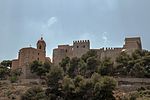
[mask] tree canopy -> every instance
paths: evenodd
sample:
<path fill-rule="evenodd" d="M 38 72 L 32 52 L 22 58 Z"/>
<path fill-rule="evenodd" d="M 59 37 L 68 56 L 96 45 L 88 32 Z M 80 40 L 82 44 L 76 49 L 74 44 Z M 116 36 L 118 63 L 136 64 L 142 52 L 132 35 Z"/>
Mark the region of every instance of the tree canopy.
<path fill-rule="evenodd" d="M 11 67 L 12 65 L 12 61 L 8 60 L 3 60 L 0 64 L 4 66 L 5 67 Z"/>
<path fill-rule="evenodd" d="M 30 70 L 34 72 L 38 75 L 44 75 L 46 76 L 47 88 L 45 91 L 45 97 L 47 97 L 51 100 L 115 100 L 113 93 L 117 85 L 117 83 L 113 76 L 124 77 L 124 76 L 135 77 L 150 77 L 150 52 L 146 51 L 137 50 L 130 55 L 129 55 L 125 52 L 121 52 L 118 56 L 115 63 L 110 60 L 112 59 L 105 57 L 104 59 L 100 59 L 97 54 L 97 52 L 92 50 L 83 55 L 80 59 L 76 57 L 72 58 L 67 57 L 63 59 L 59 66 L 56 66 L 52 65 L 49 67 L 48 65 L 44 65 L 39 62 L 33 62 L 32 69 Z M 46 72 L 47 68 L 48 69 L 50 70 Z"/>
<path fill-rule="evenodd" d="M 10 74 L 10 69 L 9 69 L 6 67 L 0 64 L 0 80 L 7 79 L 7 78 Z"/>
<path fill-rule="evenodd" d="M 38 61 L 32 61 L 34 62 L 30 64 L 30 68 L 32 73 L 34 73 L 40 77 L 41 79 L 42 76 L 46 76 L 46 73 L 48 73 L 50 69 L 51 65 L 51 63 L 47 62 L 43 63 Z"/>
<path fill-rule="evenodd" d="M 129 55 L 125 52 L 123 52 L 118 56 L 116 60 L 117 64 L 117 68 L 116 69 L 117 73 L 119 73 L 121 75 L 135 77 L 140 77 L 138 78 L 143 77 L 143 78 L 145 77 L 149 78 L 150 76 L 150 52 L 145 50 L 137 50 L 134 52 L 130 55 Z"/>

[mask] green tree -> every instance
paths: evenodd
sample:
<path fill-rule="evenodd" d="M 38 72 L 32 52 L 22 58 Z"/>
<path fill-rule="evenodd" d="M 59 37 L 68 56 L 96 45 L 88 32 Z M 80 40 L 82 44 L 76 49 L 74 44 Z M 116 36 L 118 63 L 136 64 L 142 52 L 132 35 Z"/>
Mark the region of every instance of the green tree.
<path fill-rule="evenodd" d="M 12 65 L 12 61 L 8 60 L 4 60 L 1 62 L 1 66 L 2 65 L 5 67 L 11 67 Z"/>
<path fill-rule="evenodd" d="M 124 75 L 128 75 L 132 66 L 130 66 L 129 61 L 131 61 L 132 60 L 130 56 L 125 52 L 121 52 L 119 56 L 116 58 L 117 66 L 115 70 L 116 70 L 116 74 L 117 72 L 119 75 L 123 75 L 124 77 Z"/>
<path fill-rule="evenodd" d="M 21 69 L 17 68 L 19 69 L 11 70 L 10 80 L 12 84 L 13 83 L 14 83 L 18 81 L 19 77 L 22 73 Z"/>
<path fill-rule="evenodd" d="M 64 99 L 65 100 L 72 100 L 73 99 L 74 100 L 75 94 L 76 94 L 75 89 L 75 85 L 73 79 L 72 79 L 68 77 L 64 77 L 63 81 L 62 82 L 62 89 L 64 96 L 63 95 Z"/>
<path fill-rule="evenodd" d="M 84 80 L 80 81 L 79 86 L 79 88 L 77 92 L 79 96 L 82 96 L 82 99 L 80 100 L 92 100 L 93 94 L 93 84 L 91 80 L 89 79 L 82 79 Z"/>
<path fill-rule="evenodd" d="M 68 69 L 67 74 L 72 78 L 73 78 L 79 74 L 79 68 L 83 67 L 82 66 L 80 62 L 81 61 L 80 58 L 75 57 L 71 59 L 69 68 Z"/>
<path fill-rule="evenodd" d="M 80 82 L 84 80 L 84 77 L 80 75 L 77 75 L 74 80 L 74 83 L 75 87 L 79 87 Z"/>
<path fill-rule="evenodd" d="M 89 50 L 86 54 L 82 55 L 81 59 L 84 61 L 83 65 L 84 65 L 81 69 L 80 71 L 82 73 L 80 74 L 86 77 L 91 77 L 91 76 L 97 69 L 100 62 L 98 58 L 97 57 L 97 52 L 94 50 Z"/>
<path fill-rule="evenodd" d="M 87 71 L 91 72 L 90 73 L 90 76 L 96 71 L 99 65 L 99 62 L 97 58 L 95 57 L 89 57 L 87 60 Z"/>
<path fill-rule="evenodd" d="M 34 62 L 30 64 L 30 68 L 31 72 L 36 74 L 37 75 L 41 78 L 43 77 L 41 76 L 46 76 L 46 73 L 48 73 L 50 69 L 51 65 L 50 63 L 46 62 L 43 64 L 41 62 L 37 61 L 32 61 Z"/>
<path fill-rule="evenodd" d="M 65 73 L 66 73 L 70 65 L 70 59 L 71 58 L 67 57 L 63 59 L 62 60 L 59 65 L 61 66 L 59 67 L 62 67 Z"/>
<path fill-rule="evenodd" d="M 5 79 L 10 75 L 10 69 L 7 69 L 9 68 L 2 66 L 4 65 L 0 65 L 0 80 Z"/>
<path fill-rule="evenodd" d="M 102 78 L 101 79 L 101 80 L 95 84 L 94 89 L 94 100 L 115 100 L 115 97 L 113 95 L 113 90 L 115 90 L 116 84 L 116 82 L 113 78 L 109 77 L 104 77 Z"/>
<path fill-rule="evenodd" d="M 144 77 L 144 67 L 138 63 L 136 63 L 131 70 L 130 73 L 132 76 L 140 78 Z"/>
<path fill-rule="evenodd" d="M 132 62 L 132 66 L 130 71 L 130 75 L 133 77 L 150 77 L 150 52 L 149 52 L 145 50 L 136 50 L 136 51 L 132 53 L 132 60 L 129 62 Z"/>
<path fill-rule="evenodd" d="M 19 68 L 18 68 L 14 70 L 11 70 L 11 75 L 20 76 L 22 74 L 22 70 Z"/>
<path fill-rule="evenodd" d="M 140 59 L 145 56 L 150 55 L 150 53 L 148 51 L 144 50 L 135 50 L 132 54 L 132 58 L 135 60 Z"/>
<path fill-rule="evenodd" d="M 150 55 L 149 55 L 147 56 L 146 56 L 143 58 L 144 62 L 144 77 L 150 78 Z"/>
<path fill-rule="evenodd" d="M 46 100 L 46 96 L 44 90 L 40 87 L 35 86 L 29 89 L 21 96 L 21 100 Z"/>
<path fill-rule="evenodd" d="M 46 62 L 42 65 L 43 67 L 43 76 L 46 76 L 47 73 L 49 73 L 51 66 L 52 68 L 52 63 L 50 62 Z"/>
<path fill-rule="evenodd" d="M 89 57 L 87 60 L 87 70 L 91 70 L 95 71 L 96 68 L 99 64 L 98 60 L 96 59 L 98 58 L 93 57 Z"/>
<path fill-rule="evenodd" d="M 81 59 L 82 59 L 86 62 L 89 57 L 96 57 L 97 59 L 97 52 L 95 50 L 91 50 L 86 53 L 87 54 L 82 55 Z"/>
<path fill-rule="evenodd" d="M 144 77 L 150 78 L 150 53 L 149 55 L 145 55 L 144 58 L 143 56 L 140 62 L 142 63 L 143 69 Z"/>
<path fill-rule="evenodd" d="M 46 91 L 46 95 L 50 98 L 52 99 L 50 100 L 56 100 L 59 96 L 60 98 L 62 94 L 61 93 L 61 86 L 64 75 L 63 69 L 60 67 L 56 66 L 52 66 L 49 73 L 47 75 L 47 83 L 48 89 Z"/>
<path fill-rule="evenodd" d="M 91 80 L 93 83 L 94 84 L 100 81 L 101 77 L 101 75 L 97 73 L 93 73 L 91 77 Z"/>
<path fill-rule="evenodd" d="M 78 75 L 80 75 L 85 76 L 87 68 L 87 63 L 86 63 L 81 59 L 80 58 L 78 69 Z"/>
<path fill-rule="evenodd" d="M 113 67 L 113 62 L 111 62 L 111 59 L 106 57 L 107 58 L 104 58 L 101 62 L 100 67 L 99 65 L 98 72 L 102 75 L 109 75 L 109 76 L 113 74 L 113 70 L 114 66 Z"/>

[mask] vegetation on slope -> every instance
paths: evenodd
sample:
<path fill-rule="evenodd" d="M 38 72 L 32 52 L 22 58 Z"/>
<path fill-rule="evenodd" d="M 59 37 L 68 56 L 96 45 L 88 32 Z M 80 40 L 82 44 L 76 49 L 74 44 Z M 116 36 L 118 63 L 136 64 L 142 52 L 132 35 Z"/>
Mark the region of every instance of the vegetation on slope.
<path fill-rule="evenodd" d="M 69 99 L 78 100 L 115 100 L 114 93 L 115 88 L 117 84 L 117 83 L 113 77 L 135 77 L 150 78 L 150 52 L 146 51 L 144 51 L 136 50 L 135 52 L 130 55 L 129 55 L 125 52 L 121 52 L 121 54 L 117 57 L 115 65 L 111 60 L 111 59 L 106 57 L 102 60 L 99 59 L 96 51 L 90 51 L 88 52 L 80 58 L 75 57 L 71 59 L 67 57 L 63 59 L 59 66 L 54 66 L 53 64 L 47 63 L 43 63 L 36 61 L 35 61 L 30 65 L 31 69 L 31 73 L 32 72 L 36 74 L 41 78 L 45 79 L 47 87 L 46 89 L 43 89 L 39 87 L 37 88 L 35 87 L 28 90 L 22 95 L 22 100 L 33 100 L 34 97 L 38 100 L 71 100 Z M 8 68 L 3 65 L 1 65 L 0 70 L 6 70 L 4 71 L 0 71 L 0 75 L 1 79 L 3 79 L 8 75 L 6 69 Z"/>

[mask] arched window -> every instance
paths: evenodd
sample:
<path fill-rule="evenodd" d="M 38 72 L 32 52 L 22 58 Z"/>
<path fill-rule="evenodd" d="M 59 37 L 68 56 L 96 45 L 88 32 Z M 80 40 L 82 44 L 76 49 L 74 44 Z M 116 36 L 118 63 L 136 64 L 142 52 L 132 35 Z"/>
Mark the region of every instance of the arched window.
<path fill-rule="evenodd" d="M 39 49 L 41 49 L 42 48 L 40 44 Z"/>

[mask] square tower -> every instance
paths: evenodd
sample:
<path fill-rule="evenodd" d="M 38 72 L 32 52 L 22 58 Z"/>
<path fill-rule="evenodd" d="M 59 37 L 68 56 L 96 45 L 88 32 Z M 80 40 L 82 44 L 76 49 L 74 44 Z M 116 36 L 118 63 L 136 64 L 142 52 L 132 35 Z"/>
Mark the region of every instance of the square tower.
<path fill-rule="evenodd" d="M 142 50 L 142 46 L 140 37 L 132 37 L 130 38 L 125 38 L 125 46 L 124 44 L 123 49 L 125 49 L 128 53 L 129 54 L 130 54 L 136 50 L 139 49 L 137 50 Z"/>
<path fill-rule="evenodd" d="M 82 40 L 78 41 L 73 41 L 73 57 L 79 57 L 80 58 L 83 54 L 87 53 L 90 49 L 90 41 L 88 40 Z"/>

